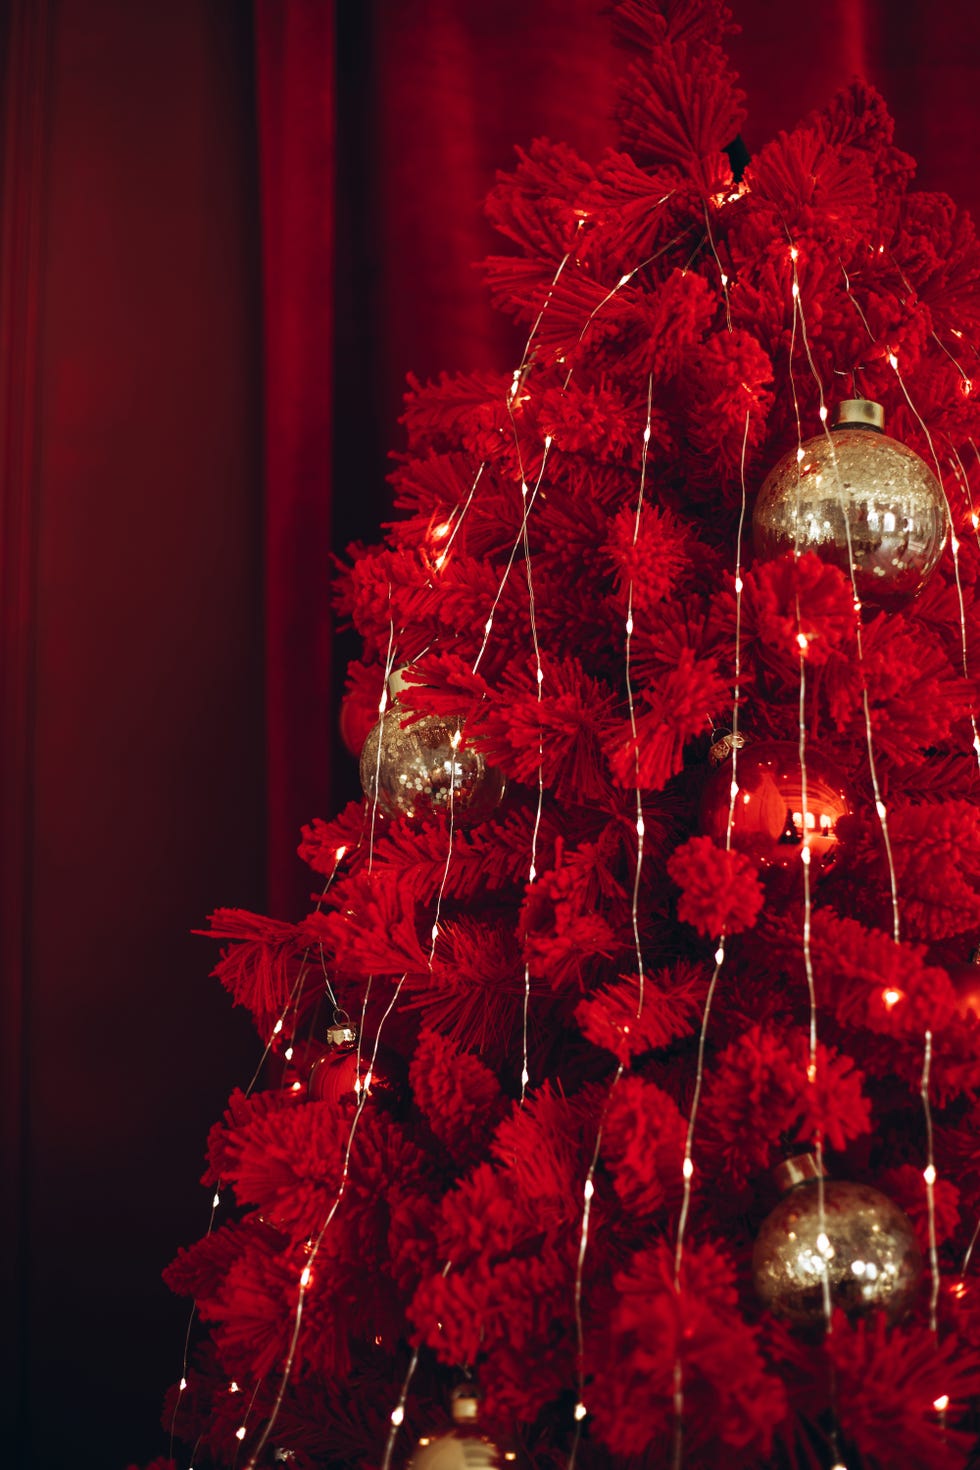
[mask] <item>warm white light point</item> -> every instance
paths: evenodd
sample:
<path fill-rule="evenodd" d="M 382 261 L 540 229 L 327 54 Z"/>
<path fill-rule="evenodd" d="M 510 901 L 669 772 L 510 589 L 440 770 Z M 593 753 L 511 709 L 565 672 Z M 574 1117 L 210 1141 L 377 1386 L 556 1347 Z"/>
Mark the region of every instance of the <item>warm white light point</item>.
<path fill-rule="evenodd" d="M 730 797 L 733 801 L 737 798 L 740 789 L 737 784 L 737 781 L 733 780 L 730 784 Z"/>
<path fill-rule="evenodd" d="M 884 802 L 882 800 L 878 799 L 875 804 L 878 817 L 882 819 L 887 815 L 887 809 Z"/>
<path fill-rule="evenodd" d="M 621 288 L 628 284 L 632 276 L 632 272 L 623 275 L 618 282 L 618 288 Z"/>
<path fill-rule="evenodd" d="M 530 866 L 529 873 L 529 881 L 533 883 L 536 879 L 537 874 L 535 864 L 532 862 Z"/>
<path fill-rule="evenodd" d="M 949 1395 L 943 1394 L 933 1401 L 933 1408 L 938 1412 L 942 1413 L 948 1408 L 950 1401 Z"/>
<path fill-rule="evenodd" d="M 526 1066 L 522 1069 L 521 1080 L 522 1087 L 526 1088 L 530 1079 L 529 1073 Z"/>
<path fill-rule="evenodd" d="M 830 1240 L 824 1231 L 818 1234 L 816 1243 L 817 1247 L 824 1256 L 828 1256 L 831 1252 Z"/>
<path fill-rule="evenodd" d="M 220 1195 L 216 1192 L 213 1197 L 212 1204 L 213 1208 L 217 1208 L 220 1203 Z"/>
<path fill-rule="evenodd" d="M 645 825 L 642 816 L 638 816 L 636 824 L 636 830 L 638 837 L 643 837 L 645 833 Z"/>
<path fill-rule="evenodd" d="M 292 1059 L 294 1052 L 293 1046 L 288 1046 L 284 1051 L 284 1058 L 288 1061 Z"/>
<path fill-rule="evenodd" d="M 338 863 L 342 861 L 347 851 L 347 847 L 343 845 L 336 850 L 335 857 Z"/>
<path fill-rule="evenodd" d="M 728 286 L 729 281 L 729 277 L 724 272 L 720 272 L 720 278 L 721 284 L 723 288 Z"/>
<path fill-rule="evenodd" d="M 308 1265 L 303 1268 L 300 1277 L 300 1286 L 304 1289 L 309 1286 L 311 1278 L 311 1271 Z"/>
<path fill-rule="evenodd" d="M 380 698 L 378 707 L 380 716 L 384 714 L 386 710 L 388 702 L 388 697 L 387 690 L 383 690 Z"/>
<path fill-rule="evenodd" d="M 553 442 L 553 436 L 547 435 L 544 441 L 544 446 L 546 450 L 550 450 L 550 448 Z"/>
<path fill-rule="evenodd" d="M 797 636 L 797 642 L 800 649 L 805 651 L 808 646 L 808 639 L 806 635 L 800 632 Z"/>
<path fill-rule="evenodd" d="M 684 1179 L 689 1180 L 693 1177 L 694 1169 L 693 1162 L 690 1157 L 686 1157 L 683 1162 L 682 1171 Z"/>
<path fill-rule="evenodd" d="M 539 686 L 543 684 L 544 680 L 544 676 L 542 668 L 539 666 L 536 671 L 536 681 Z"/>
<path fill-rule="evenodd" d="M 182 1392 L 186 1390 L 187 1386 L 187 1381 L 186 1377 L 181 1377 L 179 1384 L 179 1391 Z"/>
<path fill-rule="evenodd" d="M 430 932 L 430 936 L 433 941 L 437 940 L 439 936 L 439 926 L 436 922 L 432 927 Z"/>
<path fill-rule="evenodd" d="M 743 589 L 743 582 L 741 576 L 736 576 L 734 585 L 736 593 L 741 593 Z"/>
<path fill-rule="evenodd" d="M 975 510 L 971 516 L 972 526 L 976 529 L 980 528 L 980 515 Z"/>
<path fill-rule="evenodd" d="M 634 622 L 631 614 L 627 619 L 626 624 L 626 632 L 628 637 L 631 637 L 634 629 Z"/>
<path fill-rule="evenodd" d="M 929 1163 L 923 1172 L 923 1177 L 926 1184 L 930 1187 L 935 1184 L 937 1175 L 934 1165 Z"/>
<path fill-rule="evenodd" d="M 283 1028 L 283 1021 L 280 1017 L 276 1022 L 273 1031 L 273 1036 L 280 1034 Z"/>
<path fill-rule="evenodd" d="M 798 258 L 799 253 L 797 247 L 791 245 L 790 252 L 790 258 L 795 262 Z"/>
<path fill-rule="evenodd" d="M 526 498 L 529 493 L 529 487 L 526 481 L 522 481 L 521 486 L 521 492 L 523 497 Z"/>
<path fill-rule="evenodd" d="M 587 1203 L 593 1198 L 595 1190 L 594 1188 L 594 1184 L 591 1178 L 587 1178 L 584 1187 L 584 1197 Z"/>
<path fill-rule="evenodd" d="M 239 1386 L 237 1382 L 233 1380 L 229 1385 L 229 1393 L 237 1393 L 241 1391 Z"/>
<path fill-rule="evenodd" d="M 510 1451 L 504 1453 L 504 1458 L 506 1462 L 515 1461 L 517 1457 L 516 1452 Z"/>
<path fill-rule="evenodd" d="M 723 962 L 724 958 L 724 948 L 720 945 L 715 953 L 714 958 L 716 964 L 720 966 Z"/>
<path fill-rule="evenodd" d="M 828 417 L 828 410 L 826 405 L 821 404 L 819 411 L 820 420 L 825 423 Z"/>
<path fill-rule="evenodd" d="M 888 988 L 882 991 L 882 1000 L 886 1008 L 890 1010 L 903 998 L 901 991 L 895 988 Z"/>
<path fill-rule="evenodd" d="M 365 1092 L 370 1092 L 373 1080 L 373 1072 L 369 1069 L 366 1073 L 363 1082 L 363 1088 Z"/>
<path fill-rule="evenodd" d="M 574 1411 L 574 1417 L 576 1421 L 581 1422 L 586 1416 L 588 1414 L 585 1406 L 581 1401 L 576 1404 Z"/>
<path fill-rule="evenodd" d="M 798 448 L 796 457 L 797 459 L 797 464 L 801 463 L 804 457 L 804 451 L 802 446 Z"/>
<path fill-rule="evenodd" d="M 484 629 L 484 633 L 488 636 L 492 629 L 492 617 L 487 620 Z"/>
<path fill-rule="evenodd" d="M 809 866 L 811 861 L 811 853 L 808 845 L 804 844 L 803 848 L 800 855 L 801 861 L 804 865 Z"/>
<path fill-rule="evenodd" d="M 418 1442 L 420 1446 L 425 1446 L 432 1442 L 429 1436 L 424 1436 L 419 1438 Z"/>
<path fill-rule="evenodd" d="M 399 1405 L 391 1413 L 390 1418 L 393 1425 L 400 1426 L 404 1419 L 404 1411 L 403 1407 Z"/>
<path fill-rule="evenodd" d="M 235 1436 L 239 1441 L 243 1441 L 245 1439 L 247 1431 L 246 1426 L 242 1425 L 235 1432 Z"/>
<path fill-rule="evenodd" d="M 647 425 L 644 430 L 643 437 L 643 443 L 648 444 L 651 437 L 651 429 L 649 425 Z"/>
<path fill-rule="evenodd" d="M 462 731 L 458 727 L 452 734 L 450 741 L 451 746 L 454 751 L 458 749 L 462 739 Z"/>
<path fill-rule="evenodd" d="M 443 552 L 436 557 L 434 561 L 434 568 L 440 572 L 447 558 L 447 554 Z"/>
<path fill-rule="evenodd" d="M 817 1068 L 815 1063 L 812 1062 L 808 1064 L 807 1071 L 807 1079 L 810 1084 L 815 1084 L 817 1077 Z"/>
<path fill-rule="evenodd" d="M 291 1091 L 295 1093 L 302 1090 L 302 1083 L 297 1080 L 292 1084 Z"/>
<path fill-rule="evenodd" d="M 892 352 L 888 357 L 889 364 L 896 372 L 898 368 L 898 361 L 897 356 Z"/>
<path fill-rule="evenodd" d="M 794 300 L 798 299 L 800 293 L 800 289 L 798 283 L 794 281 L 792 284 L 791 293 Z"/>

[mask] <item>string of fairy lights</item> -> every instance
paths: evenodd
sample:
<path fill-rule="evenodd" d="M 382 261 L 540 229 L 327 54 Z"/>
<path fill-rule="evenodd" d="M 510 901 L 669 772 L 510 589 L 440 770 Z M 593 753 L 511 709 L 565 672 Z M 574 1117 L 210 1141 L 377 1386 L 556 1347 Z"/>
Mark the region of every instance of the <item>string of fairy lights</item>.
<path fill-rule="evenodd" d="M 544 481 L 554 437 L 545 435 L 536 472 L 528 481 L 515 410 L 535 362 L 533 346 L 545 312 L 575 247 L 561 259 L 533 325 L 506 399 L 519 466 L 521 520 L 487 616 L 472 672 L 477 673 L 490 643 L 497 611 L 518 557 L 522 554 L 528 589 L 528 622 L 539 710 L 543 698 L 545 678 L 538 632 L 529 521 Z M 311 1237 L 299 1276 L 289 1344 L 273 1403 L 246 1462 L 246 1470 L 255 1470 L 276 1426 L 294 1366 L 317 1257 L 344 1198 L 358 1125 L 369 1097 L 384 1026 L 394 1010 L 408 975 L 401 975 L 377 1023 L 366 1071 L 362 1072 L 362 1048 L 373 976 L 366 979 L 357 1040 L 356 1104 L 343 1152 L 340 1182 L 318 1231 Z M 807 783 L 807 639 L 798 595 L 795 607 L 799 674 L 798 743 L 801 788 L 803 919 L 801 940 L 809 1009 L 807 1081 L 818 1084 L 818 997 L 812 957 L 811 843 Z M 620 1060 L 602 1108 L 582 1192 L 582 1209 L 572 1294 L 575 1329 L 576 1399 L 568 1467 L 573 1470 L 587 1413 L 583 1297 L 592 1208 L 606 1112 L 627 1064 Z M 674 1254 L 674 1289 L 681 1295 L 684 1254 L 695 1176 L 696 1124 L 705 1075 L 707 1038 L 713 1003 L 726 956 L 726 932 L 719 935 L 699 1026 L 695 1080 L 682 1160 L 682 1191 Z M 633 574 L 628 583 L 624 650 L 626 695 L 636 763 L 635 802 L 636 859 L 633 874 L 631 921 L 638 985 L 637 1018 L 643 1013 L 645 976 L 639 913 L 645 837 L 632 657 L 635 620 Z M 853 599 L 855 636 L 869 774 L 889 874 L 893 939 L 901 943 L 898 887 L 886 806 L 879 781 L 861 626 L 862 613 L 848 528 L 848 553 Z M 740 463 L 741 503 L 735 547 L 735 629 L 731 783 L 725 849 L 732 849 L 737 794 L 742 644 L 742 564 L 747 503 L 746 462 L 752 415 L 746 413 Z M 819 416 L 836 473 L 837 463 L 822 383 L 811 351 L 798 270 L 799 249 L 790 241 L 792 319 L 788 373 L 796 420 L 798 464 L 804 459 L 804 443 L 794 364 L 798 335 L 819 397 Z M 926 1161 L 922 1173 L 926 1187 L 931 1275 L 930 1326 L 937 1335 L 941 1278 L 936 1237 L 934 1133 L 930 1096 L 934 1035 L 925 1029 L 920 1090 L 926 1136 Z M 293 1026 L 285 1057 L 290 1059 L 302 994 L 310 968 L 310 947 L 301 956 L 294 984 L 244 1094 L 249 1097 L 284 1029 Z M 466 496 L 432 532 L 434 570 L 442 571 L 488 467 L 480 462 Z M 446 857 L 434 903 L 427 964 L 432 971 L 454 850 L 454 782 L 449 785 Z M 422 1349 L 415 1346 L 391 1414 L 381 1470 L 388 1470 Z M 632 545 L 637 548 L 645 500 L 653 407 L 653 374 L 649 375 Z M 600 312 L 650 263 L 690 234 L 689 228 L 632 270 L 622 274 L 591 312 L 579 338 L 580 344 Z M 684 1441 L 684 1368 L 678 1349 L 674 1375 L 673 1465 L 681 1470 Z M 528 883 L 535 883 L 544 797 L 544 735 L 539 714 L 537 805 L 532 831 Z M 959 605 L 963 677 L 969 679 L 967 622 L 953 515 L 947 498 L 954 570 Z M 731 281 L 720 259 L 706 204 L 705 231 L 694 253 L 707 241 L 717 266 L 728 330 L 732 330 Z M 525 964 L 522 1021 L 521 1106 L 530 1084 L 528 1030 L 532 975 Z M 894 352 L 887 357 L 900 389 L 929 446 L 942 487 L 942 468 L 932 435 L 911 398 Z M 381 721 L 389 709 L 388 681 L 400 656 L 392 619 L 377 715 Z M 819 1221 L 825 1239 L 823 1141 L 819 1129 L 815 1138 Z M 185 1337 L 181 1376 L 171 1424 L 171 1440 L 187 1378 L 194 1310 Z M 377 779 L 367 815 L 368 873 L 373 868 L 378 801 Z M 341 846 L 316 906 L 322 906 L 349 850 Z M 841 261 L 845 292 L 873 340 L 871 329 Z M 260 1384 L 255 1385 L 235 1437 L 244 1442 Z M 832 1303 L 826 1270 L 821 1279 L 826 1331 L 832 1331 Z M 979 1220 L 963 1259 L 959 1284 L 965 1282 L 980 1231 Z M 969 499 L 969 475 L 953 445 L 954 470 Z M 220 1180 L 213 1197 L 207 1235 L 212 1234 L 221 1199 Z M 339 1009 L 319 946 L 325 989 L 337 1016 Z M 936 341 L 969 384 L 971 380 L 934 331 Z M 980 765 L 980 737 L 972 709 L 973 747 Z M 830 1432 L 837 1470 L 843 1470 L 834 1426 Z M 970 502 L 974 531 L 980 521 Z"/>

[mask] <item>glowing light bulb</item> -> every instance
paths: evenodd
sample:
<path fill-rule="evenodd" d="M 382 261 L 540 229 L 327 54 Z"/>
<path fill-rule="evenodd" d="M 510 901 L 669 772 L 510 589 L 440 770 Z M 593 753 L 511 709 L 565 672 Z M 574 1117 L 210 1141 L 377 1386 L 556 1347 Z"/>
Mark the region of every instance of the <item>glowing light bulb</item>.
<path fill-rule="evenodd" d="M 800 294 L 800 289 L 798 283 L 794 281 L 791 288 L 791 293 L 794 300 L 798 299 Z"/>
<path fill-rule="evenodd" d="M 618 284 L 617 289 L 621 288 L 628 284 L 631 279 L 632 273 L 627 273 L 620 277 Z"/>
<path fill-rule="evenodd" d="M 181 1377 L 179 1384 L 179 1391 L 182 1392 L 186 1390 L 187 1386 L 187 1381 L 186 1377 Z"/>
<path fill-rule="evenodd" d="M 239 1386 L 237 1382 L 233 1380 L 229 1385 L 229 1393 L 237 1393 L 241 1391 Z"/>
<path fill-rule="evenodd" d="M 294 1052 L 293 1046 L 288 1046 L 284 1051 L 284 1058 L 288 1061 L 292 1059 Z"/>
<path fill-rule="evenodd" d="M 212 1201 L 212 1207 L 216 1209 L 220 1204 L 220 1196 L 218 1192 L 215 1192 Z"/>
<path fill-rule="evenodd" d="M 896 354 L 890 353 L 888 356 L 889 365 L 896 371 L 898 370 L 898 359 Z"/>
<path fill-rule="evenodd" d="M 574 1417 L 577 1422 L 581 1422 L 587 1415 L 587 1410 L 584 1404 L 580 1400 L 575 1406 L 574 1413 Z"/>
<path fill-rule="evenodd" d="M 942 1413 L 948 1408 L 950 1401 L 949 1395 L 943 1394 L 933 1401 L 933 1408 L 938 1412 Z"/>
<path fill-rule="evenodd" d="M 882 820 L 887 814 L 887 810 L 885 804 L 882 800 L 879 799 L 875 802 L 877 814 Z"/>
<path fill-rule="evenodd" d="M 808 639 L 806 635 L 800 632 L 797 636 L 797 643 L 802 652 L 808 648 Z"/>
<path fill-rule="evenodd" d="M 303 1269 L 300 1276 L 300 1286 L 304 1289 L 309 1286 L 311 1279 L 311 1270 L 308 1264 Z"/>
<path fill-rule="evenodd" d="M 803 462 L 804 456 L 804 451 L 801 445 L 797 450 L 796 458 L 798 464 Z"/>
<path fill-rule="evenodd" d="M 273 1031 L 273 1036 L 280 1034 L 283 1028 L 283 1019 L 280 1017 L 276 1022 Z"/>
<path fill-rule="evenodd" d="M 736 593 L 741 593 L 743 589 L 743 582 L 741 576 L 736 576 L 734 585 Z"/>
<path fill-rule="evenodd" d="M 889 1011 L 904 998 L 902 991 L 894 988 L 886 988 L 882 993 L 882 1002 Z"/>
<path fill-rule="evenodd" d="M 638 816 L 636 823 L 636 830 L 638 837 L 643 837 L 645 833 L 645 824 L 642 816 Z"/>
<path fill-rule="evenodd" d="M 935 1184 L 937 1175 L 934 1165 L 929 1163 L 923 1172 L 923 1177 L 926 1184 L 930 1187 Z"/>
<path fill-rule="evenodd" d="M 716 964 L 720 966 L 723 962 L 724 958 L 724 948 L 720 944 L 714 955 L 714 960 Z"/>
<path fill-rule="evenodd" d="M 791 260 L 795 262 L 798 258 L 799 254 L 797 247 L 791 246 L 789 253 Z"/>
<path fill-rule="evenodd" d="M 336 850 L 335 857 L 338 863 L 342 861 L 348 849 L 343 845 Z"/>
<path fill-rule="evenodd" d="M 828 410 L 825 404 L 821 404 L 819 412 L 820 421 L 825 423 L 828 417 Z"/>
<path fill-rule="evenodd" d="M 685 1157 L 682 1168 L 683 1176 L 685 1180 L 689 1180 L 693 1177 L 694 1169 L 693 1162 L 690 1157 Z"/>
<path fill-rule="evenodd" d="M 247 1431 L 245 1425 L 240 1425 L 235 1432 L 235 1436 L 239 1441 L 243 1441 L 245 1439 Z"/>
<path fill-rule="evenodd" d="M 595 1193 L 594 1184 L 591 1178 L 587 1178 L 584 1187 L 584 1197 L 587 1202 L 591 1201 Z"/>
<path fill-rule="evenodd" d="M 390 1419 L 392 1424 L 397 1427 L 401 1425 L 404 1419 L 404 1409 L 400 1404 L 391 1412 Z"/>

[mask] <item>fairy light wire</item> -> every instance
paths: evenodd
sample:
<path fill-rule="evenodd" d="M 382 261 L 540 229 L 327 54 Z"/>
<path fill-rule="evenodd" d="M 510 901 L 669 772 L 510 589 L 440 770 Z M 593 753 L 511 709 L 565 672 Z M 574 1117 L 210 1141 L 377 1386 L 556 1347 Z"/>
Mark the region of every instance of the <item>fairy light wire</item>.
<path fill-rule="evenodd" d="M 673 1282 L 675 1294 L 680 1296 L 686 1234 L 691 1205 L 695 1170 L 693 1155 L 695 1134 L 704 1082 L 707 1037 L 715 995 L 726 956 L 726 932 L 722 930 L 715 949 L 713 970 L 707 991 L 699 1030 L 694 1090 L 687 1125 L 682 1166 L 682 1198 L 675 1245 Z M 741 574 L 745 519 L 747 511 L 746 462 L 752 410 L 747 408 L 740 458 L 741 503 L 736 538 L 734 584 L 736 606 L 732 730 L 732 775 L 729 790 L 729 805 L 726 826 L 725 851 L 732 852 L 735 806 L 737 794 L 738 718 L 741 693 L 741 637 L 743 582 Z M 683 1362 L 678 1351 L 673 1370 L 673 1421 L 672 1462 L 673 1470 L 680 1470 L 683 1460 L 684 1426 L 684 1393 Z"/>
<path fill-rule="evenodd" d="M 615 1091 L 625 1071 L 625 1063 L 620 1061 L 611 1083 L 601 1112 L 593 1150 L 583 1186 L 583 1207 L 573 1293 L 575 1327 L 577 1399 L 574 1410 L 574 1431 L 567 1470 L 574 1470 L 584 1421 L 588 1412 L 585 1402 L 585 1336 L 582 1304 L 585 1262 L 589 1243 L 592 1203 L 595 1192 L 595 1179 L 607 1113 Z"/>

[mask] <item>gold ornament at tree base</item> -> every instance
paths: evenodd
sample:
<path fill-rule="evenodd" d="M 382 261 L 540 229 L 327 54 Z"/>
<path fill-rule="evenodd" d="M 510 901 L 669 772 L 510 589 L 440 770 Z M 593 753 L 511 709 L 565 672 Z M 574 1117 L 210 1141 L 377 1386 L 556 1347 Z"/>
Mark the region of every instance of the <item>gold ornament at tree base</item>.
<path fill-rule="evenodd" d="M 949 514 L 943 489 L 926 463 L 913 450 L 883 433 L 884 413 L 879 403 L 853 398 L 838 405 L 833 427 L 786 454 L 769 473 L 759 494 L 753 513 L 753 536 L 757 557 L 770 560 L 786 552 L 811 552 L 846 572 L 852 567 L 858 598 L 890 609 L 905 605 L 921 591 L 943 553 L 949 528 Z"/>
<path fill-rule="evenodd" d="M 825 1320 L 825 1279 L 831 1307 L 855 1316 L 882 1309 L 893 1322 L 907 1310 L 919 1288 L 923 1261 L 912 1223 L 900 1208 L 879 1191 L 865 1184 L 821 1178 L 814 1155 L 807 1154 L 785 1161 L 776 1171 L 777 1181 L 787 1192 L 762 1224 L 753 1251 L 753 1281 L 760 1299 L 775 1314 L 801 1325 L 818 1325 Z"/>
<path fill-rule="evenodd" d="M 451 1406 L 454 1427 L 445 1434 L 435 1437 L 421 1437 L 408 1465 L 408 1470 L 501 1470 L 517 1461 L 514 1451 L 503 1452 L 489 1437 L 480 1433 L 477 1421 L 479 1416 L 479 1394 L 472 1384 L 462 1384 L 453 1391 Z"/>
<path fill-rule="evenodd" d="M 482 752 L 464 742 L 463 721 L 449 717 L 424 716 L 406 724 L 412 715 L 399 704 L 398 693 L 404 686 L 403 671 L 396 671 L 388 681 L 394 701 L 369 733 L 361 751 L 360 774 L 363 791 L 369 801 L 375 801 L 386 816 L 418 820 L 440 813 L 451 815 L 454 822 L 466 827 L 490 816 L 502 799 L 505 784 L 499 771 L 488 764 Z"/>

